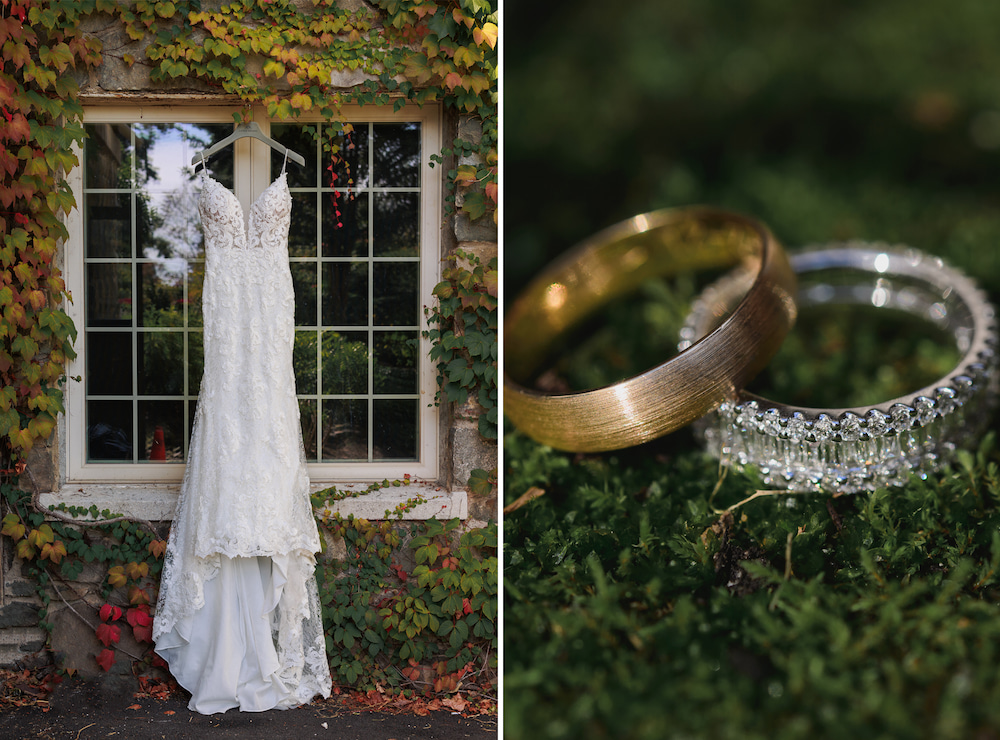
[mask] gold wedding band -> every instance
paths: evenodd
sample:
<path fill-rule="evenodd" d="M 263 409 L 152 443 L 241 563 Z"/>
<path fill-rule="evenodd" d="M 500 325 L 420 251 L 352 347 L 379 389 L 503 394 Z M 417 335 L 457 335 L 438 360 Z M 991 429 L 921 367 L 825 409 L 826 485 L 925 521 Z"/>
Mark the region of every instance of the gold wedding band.
<path fill-rule="evenodd" d="M 765 227 L 751 219 L 716 209 L 696 207 L 658 211 L 633 217 L 595 235 L 545 269 L 514 302 L 504 319 L 504 413 L 519 429 L 540 442 L 567 451 L 593 452 L 618 449 L 645 442 L 683 427 L 733 397 L 774 355 L 795 319 L 796 278 L 781 247 Z M 711 333 L 667 361 L 643 373 L 603 388 L 567 393 L 546 393 L 525 387 L 547 357 L 555 339 L 612 299 L 630 293 L 649 278 L 694 270 L 730 267 L 738 263 L 756 273 L 756 279 L 732 314 Z"/>

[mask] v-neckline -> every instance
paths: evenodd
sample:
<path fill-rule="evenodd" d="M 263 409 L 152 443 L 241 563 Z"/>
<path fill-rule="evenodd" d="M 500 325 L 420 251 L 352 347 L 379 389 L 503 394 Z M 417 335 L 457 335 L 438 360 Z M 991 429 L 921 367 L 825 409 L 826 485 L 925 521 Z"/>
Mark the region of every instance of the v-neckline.
<path fill-rule="evenodd" d="M 254 208 L 272 188 L 280 182 L 285 182 L 287 189 L 286 172 L 282 171 L 254 200 L 246 211 L 244 211 L 242 204 L 234 192 L 213 177 L 207 173 L 203 175 L 203 180 L 209 181 L 231 196 L 239 211 L 241 224 L 243 229 L 243 234 L 245 243 L 249 244 L 249 220 Z"/>

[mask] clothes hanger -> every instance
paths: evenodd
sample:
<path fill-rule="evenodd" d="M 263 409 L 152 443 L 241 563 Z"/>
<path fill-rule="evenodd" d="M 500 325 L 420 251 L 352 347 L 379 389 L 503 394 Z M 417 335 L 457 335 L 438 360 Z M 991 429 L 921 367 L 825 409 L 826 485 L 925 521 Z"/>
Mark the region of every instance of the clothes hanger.
<path fill-rule="evenodd" d="M 304 157 L 287 148 L 265 134 L 256 122 L 237 124 L 232 134 L 200 153 L 194 156 L 191 164 L 194 165 L 212 156 L 239 139 L 248 137 L 260 140 L 281 154 L 287 154 L 288 159 L 304 166 L 305 162 Z"/>

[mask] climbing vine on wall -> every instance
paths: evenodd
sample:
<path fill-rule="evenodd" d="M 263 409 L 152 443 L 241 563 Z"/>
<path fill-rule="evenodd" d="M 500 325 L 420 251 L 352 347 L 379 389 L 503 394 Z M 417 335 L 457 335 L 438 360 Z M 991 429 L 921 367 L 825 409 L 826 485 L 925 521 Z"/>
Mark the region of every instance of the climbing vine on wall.
<path fill-rule="evenodd" d="M 83 142 L 82 112 L 75 75 L 101 64 L 104 57 L 118 56 L 126 65 L 148 65 L 152 81 L 207 88 L 265 107 L 270 116 L 287 120 L 308 111 L 336 121 L 344 104 L 401 105 L 436 101 L 480 120 L 483 135 L 474 141 L 456 138 L 435 160 L 453 155 L 461 162 L 448 172 L 449 202 L 472 218 L 497 217 L 497 18 L 491 3 L 484 0 L 379 0 L 345 9 L 334 0 L 312 0 L 312 4 L 290 0 L 234 0 L 209 9 L 198 0 L 0 0 L 0 227 L 0 452 L 0 468 L 21 472 L 27 451 L 50 435 L 63 408 L 60 385 L 76 330 L 59 305 L 69 296 L 54 260 L 59 242 L 69 236 L 60 218 L 76 205 L 64 177 L 78 162 L 72 147 Z M 119 22 L 135 43 L 120 49 L 105 49 L 86 23 L 95 17 L 105 25 Z M 335 156 L 337 146 L 333 138 L 323 144 Z"/>

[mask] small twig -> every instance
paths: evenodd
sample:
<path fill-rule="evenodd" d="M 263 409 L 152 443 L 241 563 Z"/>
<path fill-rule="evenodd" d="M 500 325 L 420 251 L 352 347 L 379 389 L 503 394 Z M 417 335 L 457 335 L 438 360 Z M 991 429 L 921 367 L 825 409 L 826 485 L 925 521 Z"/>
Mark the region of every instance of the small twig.
<path fill-rule="evenodd" d="M 80 735 L 83 731 L 84 730 L 95 725 L 97 723 L 92 723 L 90 724 L 85 726 L 81 728 L 78 731 L 76 736 L 77 740 L 79 740 Z"/>
<path fill-rule="evenodd" d="M 504 507 L 503 513 L 508 514 L 520 508 L 535 499 L 545 494 L 545 490 L 537 486 L 533 486 L 513 502 Z"/>
<path fill-rule="evenodd" d="M 715 497 L 719 491 L 726 477 L 729 467 L 724 464 L 724 457 L 720 456 L 718 467 L 718 475 L 716 483 L 709 497 L 708 502 L 709 505 L 716 514 L 726 513 L 724 511 L 716 508 L 713 503 Z"/>
<path fill-rule="evenodd" d="M 756 490 L 753 494 L 723 510 L 719 513 L 730 513 L 745 504 L 757 498 L 780 495 L 790 495 L 791 492 L 783 490 Z"/>

